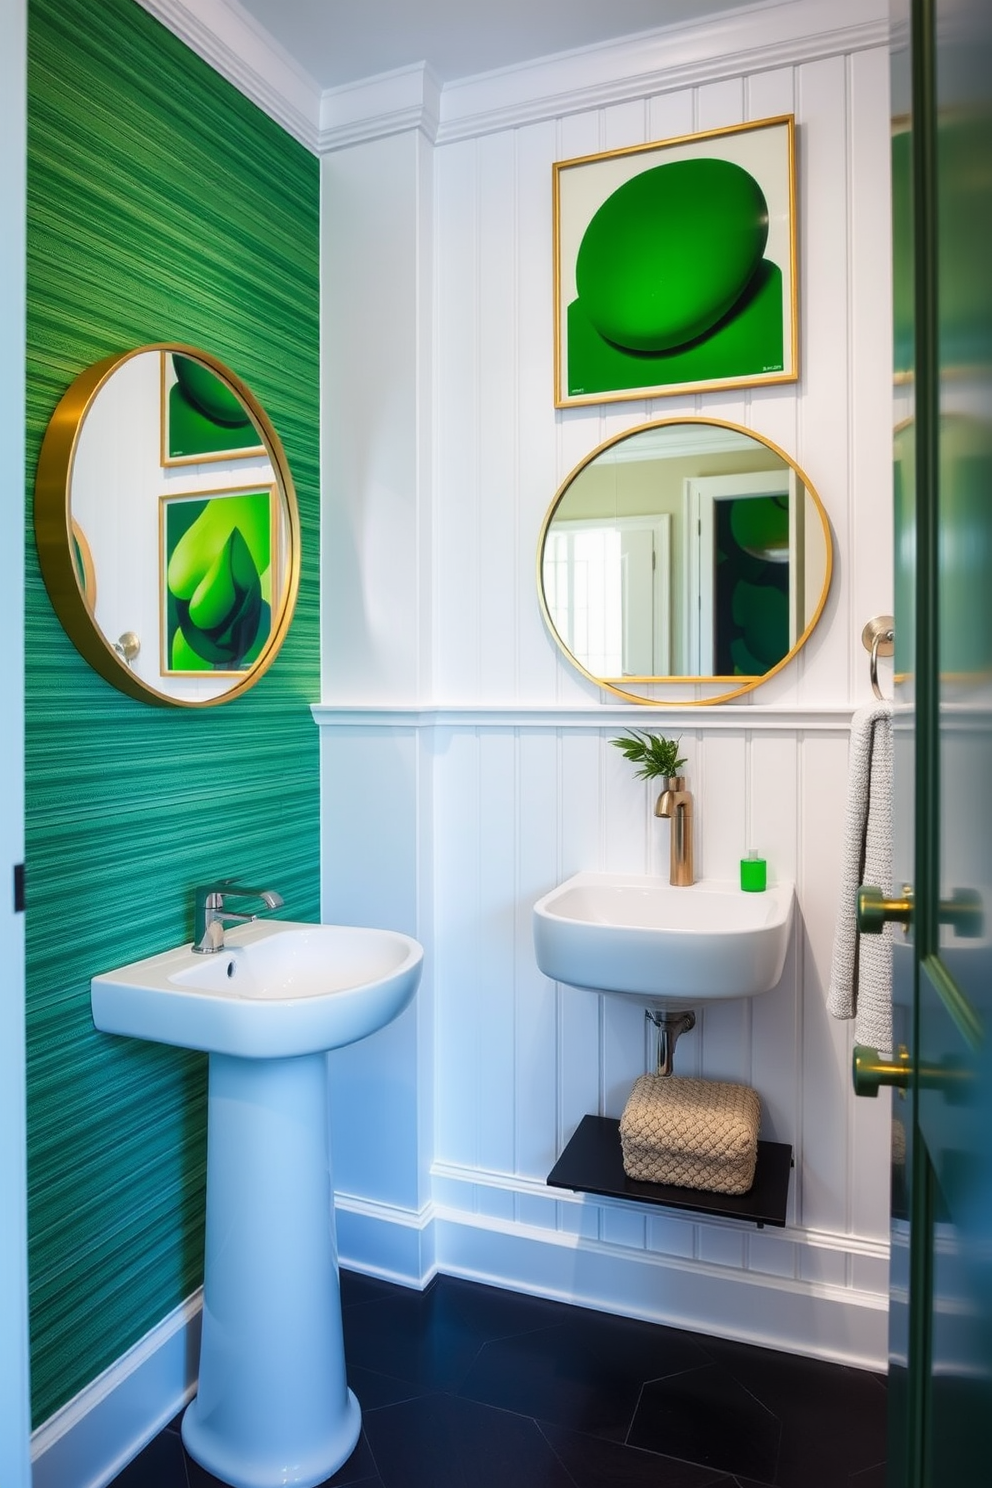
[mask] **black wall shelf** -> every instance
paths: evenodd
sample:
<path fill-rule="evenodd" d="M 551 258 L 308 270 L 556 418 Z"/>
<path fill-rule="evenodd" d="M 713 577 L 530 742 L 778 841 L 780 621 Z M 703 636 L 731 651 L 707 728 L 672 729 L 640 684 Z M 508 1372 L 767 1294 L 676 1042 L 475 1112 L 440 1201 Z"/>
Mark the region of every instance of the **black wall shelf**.
<path fill-rule="evenodd" d="M 618 1120 L 586 1114 L 546 1180 L 552 1186 L 755 1223 L 759 1225 L 785 1226 L 793 1148 L 787 1144 L 759 1141 L 755 1180 L 748 1194 L 736 1196 L 644 1182 L 629 1179 L 624 1171 Z"/>

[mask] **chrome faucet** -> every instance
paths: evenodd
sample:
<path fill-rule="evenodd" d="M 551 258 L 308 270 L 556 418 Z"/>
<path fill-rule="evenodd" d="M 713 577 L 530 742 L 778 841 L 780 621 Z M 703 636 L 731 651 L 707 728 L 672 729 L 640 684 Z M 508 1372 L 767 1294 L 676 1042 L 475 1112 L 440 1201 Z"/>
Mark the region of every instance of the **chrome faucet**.
<path fill-rule="evenodd" d="M 232 912 L 226 909 L 225 902 L 228 897 L 260 900 L 269 908 L 278 908 L 284 903 L 282 896 L 277 891 L 251 888 L 240 885 L 233 879 L 226 879 L 207 885 L 197 886 L 194 892 L 194 935 L 192 950 L 197 953 L 212 953 L 224 949 L 224 924 L 251 922 L 257 918 L 257 914 Z"/>
<path fill-rule="evenodd" d="M 685 776 L 664 777 L 664 789 L 658 798 L 655 809 L 655 816 L 671 819 L 670 883 L 675 886 L 691 886 L 694 881 L 693 854 L 693 801 L 691 793 L 685 788 Z"/>

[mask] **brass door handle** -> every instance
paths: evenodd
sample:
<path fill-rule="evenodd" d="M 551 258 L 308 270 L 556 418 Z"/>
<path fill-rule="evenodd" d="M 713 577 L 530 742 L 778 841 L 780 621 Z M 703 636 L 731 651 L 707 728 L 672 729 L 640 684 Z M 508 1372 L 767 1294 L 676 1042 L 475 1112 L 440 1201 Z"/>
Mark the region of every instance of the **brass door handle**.
<path fill-rule="evenodd" d="M 892 1058 L 887 1060 L 882 1058 L 877 1050 L 868 1046 L 856 1045 L 853 1052 L 852 1075 L 855 1094 L 859 1096 L 876 1097 L 881 1086 L 886 1085 L 896 1087 L 902 1092 L 908 1087 L 910 1074 L 909 1052 L 902 1044 Z"/>
<path fill-rule="evenodd" d="M 887 922 L 896 922 L 908 927 L 912 923 L 914 904 L 913 889 L 904 884 L 901 897 L 885 898 L 881 889 L 872 885 L 860 885 L 857 891 L 856 902 L 857 927 L 864 934 L 880 934 Z M 941 901 L 938 907 L 938 922 L 951 926 L 957 938 L 977 938 L 983 934 L 983 909 L 981 897 L 975 890 L 954 888 L 950 899 Z"/>
<path fill-rule="evenodd" d="M 913 908 L 913 892 L 909 886 L 904 886 L 902 897 L 886 899 L 878 886 L 862 885 L 857 889 L 856 904 L 857 923 L 859 931 L 868 934 L 880 934 L 887 922 L 896 922 L 907 926 L 912 922 Z"/>

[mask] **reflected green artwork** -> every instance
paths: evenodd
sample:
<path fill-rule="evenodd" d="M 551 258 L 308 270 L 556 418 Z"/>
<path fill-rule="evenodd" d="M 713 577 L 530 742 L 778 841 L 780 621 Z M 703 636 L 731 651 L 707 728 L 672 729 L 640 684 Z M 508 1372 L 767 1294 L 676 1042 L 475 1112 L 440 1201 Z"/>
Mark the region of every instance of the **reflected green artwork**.
<path fill-rule="evenodd" d="M 211 672 L 240 672 L 252 667 L 271 636 L 272 589 L 276 492 L 271 488 L 162 498 L 163 675 Z"/>

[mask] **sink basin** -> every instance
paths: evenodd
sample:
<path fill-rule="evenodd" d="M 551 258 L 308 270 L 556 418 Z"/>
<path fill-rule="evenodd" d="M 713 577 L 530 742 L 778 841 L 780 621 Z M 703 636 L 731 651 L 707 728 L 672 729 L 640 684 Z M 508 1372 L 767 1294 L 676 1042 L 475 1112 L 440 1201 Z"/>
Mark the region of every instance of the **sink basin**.
<path fill-rule="evenodd" d="M 674 887 L 652 876 L 584 872 L 573 876 L 541 898 L 534 906 L 533 929 L 537 965 L 546 976 L 575 986 L 630 995 L 687 1008 L 705 1002 L 751 996 L 770 990 L 780 980 L 787 950 L 795 895 L 792 883 L 777 883 L 761 893 L 742 892 L 735 883 L 703 879 L 689 887 Z"/>
<path fill-rule="evenodd" d="M 94 1023 L 101 1030 L 209 1053 L 205 1248 L 202 1329 L 197 1394 L 183 1415 L 182 1438 L 190 1455 L 217 1479 L 236 1488 L 310 1488 L 323 1483 L 350 1457 L 361 1431 L 361 1409 L 346 1381 L 328 1124 L 327 1051 L 366 1037 L 396 1017 L 411 1001 L 420 979 L 423 950 L 415 940 L 393 931 L 261 919 L 228 932 L 223 950 L 203 955 L 181 947 L 93 978 L 90 991 Z"/>
<path fill-rule="evenodd" d="M 211 954 L 196 954 L 187 945 L 95 977 L 90 985 L 94 1023 L 100 1030 L 198 1050 L 250 1058 L 290 1057 L 326 1051 L 362 1039 L 395 1018 L 412 998 L 420 977 L 422 950 L 416 940 L 394 931 L 262 919 L 227 932 L 225 949 Z"/>

